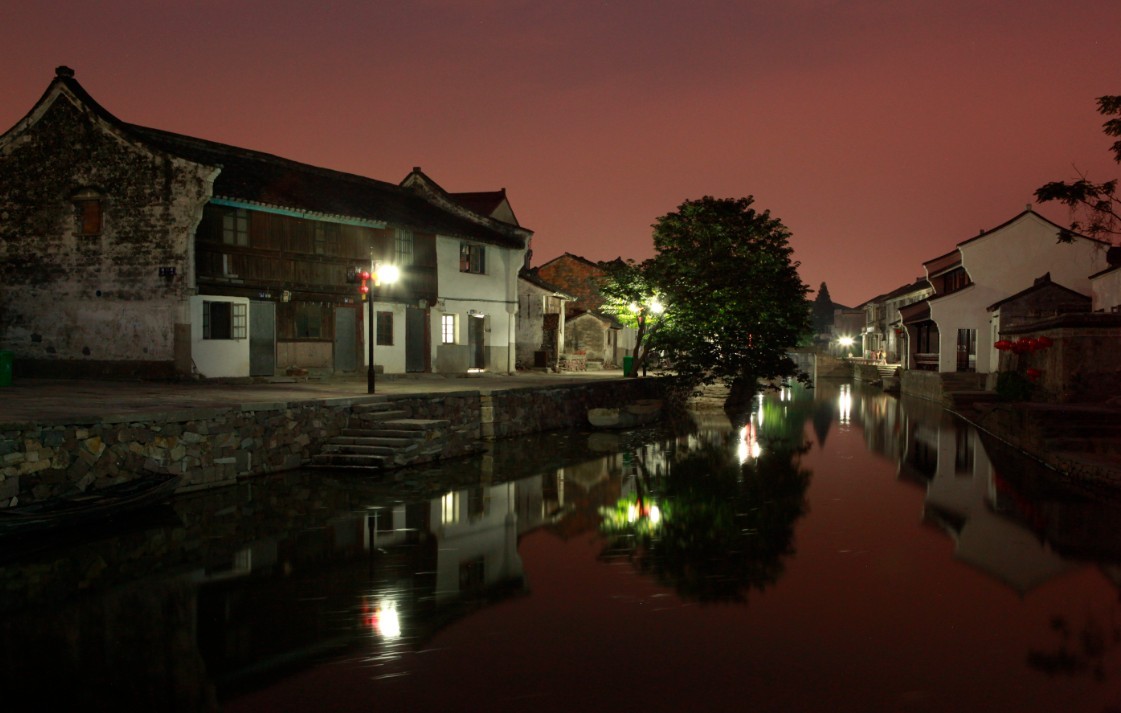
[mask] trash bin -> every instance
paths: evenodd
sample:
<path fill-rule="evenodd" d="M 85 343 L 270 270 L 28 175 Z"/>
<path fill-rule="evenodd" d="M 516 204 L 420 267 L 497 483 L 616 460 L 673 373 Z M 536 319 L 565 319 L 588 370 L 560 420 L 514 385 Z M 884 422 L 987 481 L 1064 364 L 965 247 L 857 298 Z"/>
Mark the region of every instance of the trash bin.
<path fill-rule="evenodd" d="M 632 374 L 632 370 L 633 366 L 634 358 L 633 356 L 623 356 L 623 368 L 624 376 L 636 376 L 636 374 Z"/>
<path fill-rule="evenodd" d="M 11 351 L 0 351 L 0 387 L 10 386 L 12 382 L 14 355 Z"/>

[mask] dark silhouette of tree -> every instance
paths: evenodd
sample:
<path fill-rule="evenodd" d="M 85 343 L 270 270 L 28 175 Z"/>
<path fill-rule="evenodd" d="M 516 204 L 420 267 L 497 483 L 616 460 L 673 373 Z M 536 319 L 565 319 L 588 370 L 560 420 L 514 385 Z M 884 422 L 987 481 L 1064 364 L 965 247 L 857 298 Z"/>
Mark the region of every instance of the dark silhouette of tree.
<path fill-rule="evenodd" d="M 815 335 L 829 332 L 834 323 L 834 304 L 831 299 L 826 283 L 822 282 L 813 303 L 813 329 Z"/>
<path fill-rule="evenodd" d="M 1119 180 L 1115 179 L 1095 184 L 1084 174 L 1076 170 L 1078 179 L 1068 182 L 1060 181 L 1047 183 L 1035 191 L 1038 203 L 1057 201 L 1069 207 L 1072 216 L 1069 230 L 1063 230 L 1059 237 L 1060 242 L 1071 242 L 1075 233 L 1102 239 L 1111 239 L 1115 236 L 1121 236 L 1121 199 L 1116 192 Z M 1103 131 L 1108 136 L 1117 138 L 1110 148 L 1116 162 L 1121 164 L 1121 95 L 1107 95 L 1097 98 L 1098 113 L 1109 118 L 1103 123 Z"/>

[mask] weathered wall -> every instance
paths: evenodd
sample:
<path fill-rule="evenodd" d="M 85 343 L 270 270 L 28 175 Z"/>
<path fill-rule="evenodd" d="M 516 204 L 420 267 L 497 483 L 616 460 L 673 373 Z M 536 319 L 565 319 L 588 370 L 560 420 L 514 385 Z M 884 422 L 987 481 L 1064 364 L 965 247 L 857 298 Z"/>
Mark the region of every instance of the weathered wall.
<path fill-rule="evenodd" d="M 74 99 L 62 85 L 52 85 L 56 94 L 0 141 L 0 306 L 0 347 L 14 352 L 20 374 L 139 374 L 166 376 L 175 372 L 176 325 L 188 322 L 185 301 L 190 289 L 189 244 L 209 192 L 213 170 L 148 149 Z M 101 196 L 103 219 L 99 235 L 83 236 L 75 195 L 84 189 Z"/>
<path fill-rule="evenodd" d="M 941 402 L 943 398 L 943 385 L 941 375 L 937 372 L 913 370 L 901 370 L 900 388 L 901 394 L 916 396 L 926 399 Z"/>
<path fill-rule="evenodd" d="M 183 490 L 229 485 L 239 477 L 291 469 L 307 463 L 328 439 L 340 434 L 349 422 L 351 406 L 384 397 L 359 397 L 236 406 L 225 409 L 195 409 L 140 418 L 108 417 L 75 424 L 0 424 L 0 507 L 32 502 L 125 481 L 150 468 L 185 475 Z M 587 408 L 616 405 L 635 399 L 661 395 L 673 382 L 654 378 L 605 381 L 545 388 L 529 388 L 488 393 L 467 391 L 435 395 L 392 396 L 388 399 L 409 418 L 450 420 L 444 457 L 454 457 L 477 451 L 479 439 L 504 438 L 545 431 L 587 426 Z"/>

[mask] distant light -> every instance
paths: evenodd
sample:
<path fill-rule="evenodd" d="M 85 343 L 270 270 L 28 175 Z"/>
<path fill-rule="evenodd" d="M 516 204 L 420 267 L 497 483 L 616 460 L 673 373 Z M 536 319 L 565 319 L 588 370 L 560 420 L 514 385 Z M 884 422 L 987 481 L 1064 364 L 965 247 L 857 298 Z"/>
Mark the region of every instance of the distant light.
<path fill-rule="evenodd" d="M 655 297 L 650 304 L 650 310 L 655 314 L 661 314 L 665 309 L 664 305 Z"/>
<path fill-rule="evenodd" d="M 651 506 L 649 513 L 649 518 L 651 525 L 656 526 L 660 523 L 661 517 L 661 512 L 659 507 L 655 504 Z"/>
<path fill-rule="evenodd" d="M 853 346 L 854 342 L 854 338 L 850 336 L 843 336 L 838 339 L 838 343 L 843 347 L 849 347 Z"/>

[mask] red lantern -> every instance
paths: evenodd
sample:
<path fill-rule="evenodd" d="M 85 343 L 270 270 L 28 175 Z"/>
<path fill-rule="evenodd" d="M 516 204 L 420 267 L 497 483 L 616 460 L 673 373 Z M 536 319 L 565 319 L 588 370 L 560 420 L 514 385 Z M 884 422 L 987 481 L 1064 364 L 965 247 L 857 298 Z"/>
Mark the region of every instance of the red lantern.
<path fill-rule="evenodd" d="M 1040 370 L 1033 368 L 1028 368 L 1025 373 L 1027 377 L 1030 381 L 1035 382 L 1039 379 L 1042 373 Z"/>
<path fill-rule="evenodd" d="M 1006 351 L 1011 349 L 1013 345 L 1011 341 L 1005 339 L 1001 339 L 994 343 L 994 348 L 1000 351 Z"/>
<path fill-rule="evenodd" d="M 1053 340 L 1046 336 L 1039 336 L 1036 341 L 1038 349 L 1045 349 L 1053 346 Z"/>

